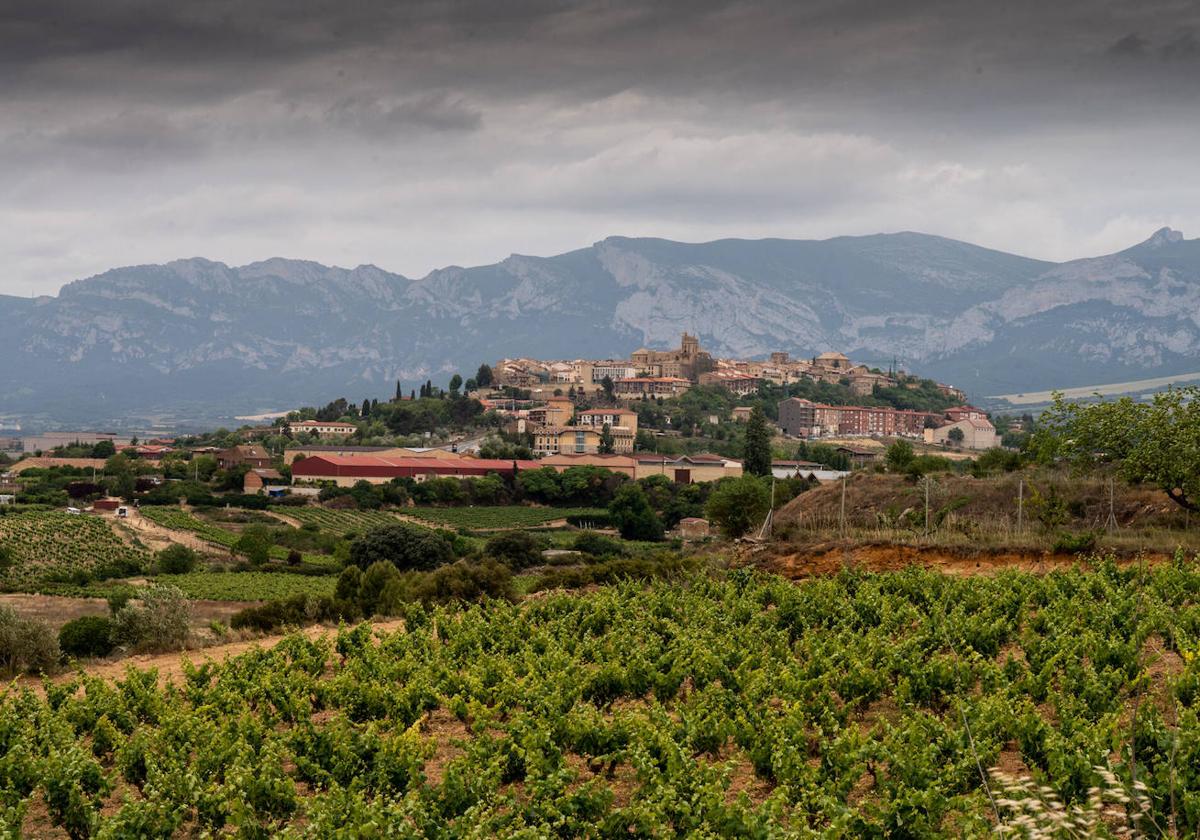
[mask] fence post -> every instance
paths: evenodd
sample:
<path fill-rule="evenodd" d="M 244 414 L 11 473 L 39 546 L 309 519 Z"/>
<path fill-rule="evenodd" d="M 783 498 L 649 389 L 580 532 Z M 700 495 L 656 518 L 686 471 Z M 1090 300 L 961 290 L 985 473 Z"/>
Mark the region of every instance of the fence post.
<path fill-rule="evenodd" d="M 1019 536 L 1023 531 L 1023 478 L 1019 481 L 1018 504 L 1017 532 Z"/>

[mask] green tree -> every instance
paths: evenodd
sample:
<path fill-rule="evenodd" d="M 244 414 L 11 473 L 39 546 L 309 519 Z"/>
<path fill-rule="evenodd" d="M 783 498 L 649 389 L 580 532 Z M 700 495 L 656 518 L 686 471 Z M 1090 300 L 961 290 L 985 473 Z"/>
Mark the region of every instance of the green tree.
<path fill-rule="evenodd" d="M 178 544 L 173 544 L 157 553 L 156 558 L 156 565 L 160 574 L 184 574 L 194 570 L 198 561 L 198 553 L 186 546 Z"/>
<path fill-rule="evenodd" d="M 244 556 L 253 565 L 257 566 L 266 563 L 269 559 L 269 553 L 273 543 L 270 533 L 266 527 L 259 525 L 252 525 L 245 528 L 233 547 L 233 551 Z"/>
<path fill-rule="evenodd" d="M 91 458 L 101 458 L 106 459 L 116 454 L 115 446 L 112 441 L 106 440 L 102 440 L 93 445 L 91 453 Z"/>
<path fill-rule="evenodd" d="M 610 375 L 605 375 L 601 381 L 602 388 L 607 401 L 611 402 L 615 399 L 614 390 L 614 383 Z"/>
<path fill-rule="evenodd" d="M 602 427 L 599 440 L 598 452 L 601 454 L 613 454 L 615 451 L 615 440 L 609 424 L 605 423 Z"/>
<path fill-rule="evenodd" d="M 961 445 L 965 438 L 965 434 L 961 428 L 957 426 L 951 428 L 947 435 L 948 439 L 956 445 Z"/>
<path fill-rule="evenodd" d="M 764 413 L 757 405 L 752 411 L 746 427 L 743 460 L 743 468 L 746 473 L 756 476 L 766 476 L 771 474 L 771 436 Z"/>
<path fill-rule="evenodd" d="M 1200 510 L 1200 387 L 1170 388 L 1157 394 L 1147 403 L 1127 398 L 1088 405 L 1067 402 L 1060 394 L 1055 394 L 1053 404 L 1040 416 L 1038 428 L 1030 440 L 1029 448 L 1038 460 L 1048 463 L 1061 459 L 1083 466 L 1110 464 L 1125 481 L 1155 485 L 1178 505 L 1188 510 Z"/>
<path fill-rule="evenodd" d="M 489 365 L 485 363 L 480 365 L 474 378 L 477 385 L 481 388 L 486 388 L 492 385 L 493 381 L 493 372 Z"/>
<path fill-rule="evenodd" d="M 739 478 L 722 480 L 710 496 L 705 508 L 707 516 L 719 529 L 725 537 L 732 539 L 742 536 L 763 521 L 770 507 L 770 490 L 762 478 L 752 475 L 745 475 Z"/>
<path fill-rule="evenodd" d="M 350 551 L 350 562 L 364 570 L 377 562 L 391 562 L 399 571 L 429 570 L 453 561 L 453 552 L 449 543 L 431 529 L 405 523 L 396 523 L 371 530 L 353 542 Z"/>
<path fill-rule="evenodd" d="M 542 563 L 542 551 L 549 547 L 547 538 L 525 531 L 513 530 L 500 533 L 490 538 L 486 544 L 485 553 L 511 569 L 520 570 Z"/>
<path fill-rule="evenodd" d="M 635 482 L 629 482 L 620 487 L 609 507 L 610 517 L 624 539 L 657 541 L 663 538 L 663 525 L 654 511 L 642 487 Z"/>
<path fill-rule="evenodd" d="M 448 385 L 452 395 L 457 396 L 458 393 L 463 384 L 463 378 L 457 373 L 450 378 Z"/>
<path fill-rule="evenodd" d="M 889 471 L 896 473 L 906 473 L 913 464 L 916 457 L 912 445 L 906 440 L 897 440 L 887 448 L 885 455 L 885 462 Z"/>

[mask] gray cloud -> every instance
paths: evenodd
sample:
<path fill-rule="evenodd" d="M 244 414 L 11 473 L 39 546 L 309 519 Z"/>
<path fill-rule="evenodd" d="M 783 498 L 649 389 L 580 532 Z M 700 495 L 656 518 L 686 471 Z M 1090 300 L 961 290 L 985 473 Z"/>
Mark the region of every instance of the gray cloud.
<path fill-rule="evenodd" d="M 370 262 L 418 276 L 439 265 L 574 248 L 613 233 L 695 239 L 729 235 L 813 236 L 918 228 L 1045 257 L 1063 258 L 1119 248 L 1162 224 L 1200 228 L 1193 141 L 1200 126 L 1199 8 L 1192 0 L 1035 2 L 704 0 L 646 3 L 621 0 L 491 2 L 487 0 L 206 2 L 10 0 L 0 22 L 0 253 L 6 258 L 0 292 L 54 291 L 62 282 L 116 265 L 198 254 L 238 263 L 277 254 L 348 264 Z"/>

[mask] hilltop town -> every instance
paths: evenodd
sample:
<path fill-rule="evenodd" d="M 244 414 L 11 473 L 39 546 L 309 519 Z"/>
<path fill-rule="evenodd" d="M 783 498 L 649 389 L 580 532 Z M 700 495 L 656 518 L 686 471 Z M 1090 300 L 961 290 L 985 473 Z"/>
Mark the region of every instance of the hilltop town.
<path fill-rule="evenodd" d="M 89 446 L 153 462 L 210 456 L 220 470 L 241 470 L 246 492 L 281 493 L 284 487 L 385 483 L 401 477 L 512 475 L 522 469 L 590 465 L 637 478 L 662 474 L 685 484 L 742 475 L 742 434 L 758 409 L 784 455 L 793 455 L 786 441 L 835 442 L 819 450 L 823 459 L 773 458 L 777 474 L 835 478 L 843 468 L 877 458 L 882 450 L 858 442 L 904 438 L 945 451 L 983 451 L 1000 445 L 997 431 L 985 413 L 966 404 L 960 390 L 898 371 L 874 369 L 833 351 L 802 360 L 778 351 L 765 360 L 714 358 L 694 335 L 684 332 L 678 348 L 671 350 L 636 349 L 627 359 L 547 360 L 505 358 L 481 367 L 473 378 L 453 377 L 445 390 L 429 382 L 407 396 L 399 387 L 389 402 L 336 400 L 323 408 L 292 412 L 269 425 L 245 427 L 222 442 L 205 435 L 186 443 L 166 436 L 139 441 L 110 434 L 58 432 L 26 437 L 19 442 L 26 457 L 14 471 L 57 465 L 103 468 L 103 458 L 87 459 Z M 449 407 L 447 417 L 412 427 L 429 445 L 414 445 L 405 438 L 403 421 L 420 406 Z"/>

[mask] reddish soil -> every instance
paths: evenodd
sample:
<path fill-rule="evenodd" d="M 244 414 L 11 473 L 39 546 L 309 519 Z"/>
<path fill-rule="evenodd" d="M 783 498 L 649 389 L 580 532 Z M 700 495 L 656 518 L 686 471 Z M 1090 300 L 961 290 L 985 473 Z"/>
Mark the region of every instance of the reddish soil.
<path fill-rule="evenodd" d="M 1009 568 L 1038 573 L 1070 568 L 1082 563 L 1080 559 L 1072 555 L 1004 550 L 996 551 L 970 551 L 933 547 L 858 544 L 849 546 L 829 546 L 792 553 L 780 554 L 759 561 L 770 571 L 792 579 L 834 574 L 845 568 L 856 568 L 874 572 L 897 571 L 914 565 L 938 570 L 948 574 L 967 575 L 995 573 Z M 1131 564 L 1144 560 L 1151 564 L 1170 561 L 1170 556 L 1163 554 L 1147 554 L 1119 559 L 1118 563 Z"/>

